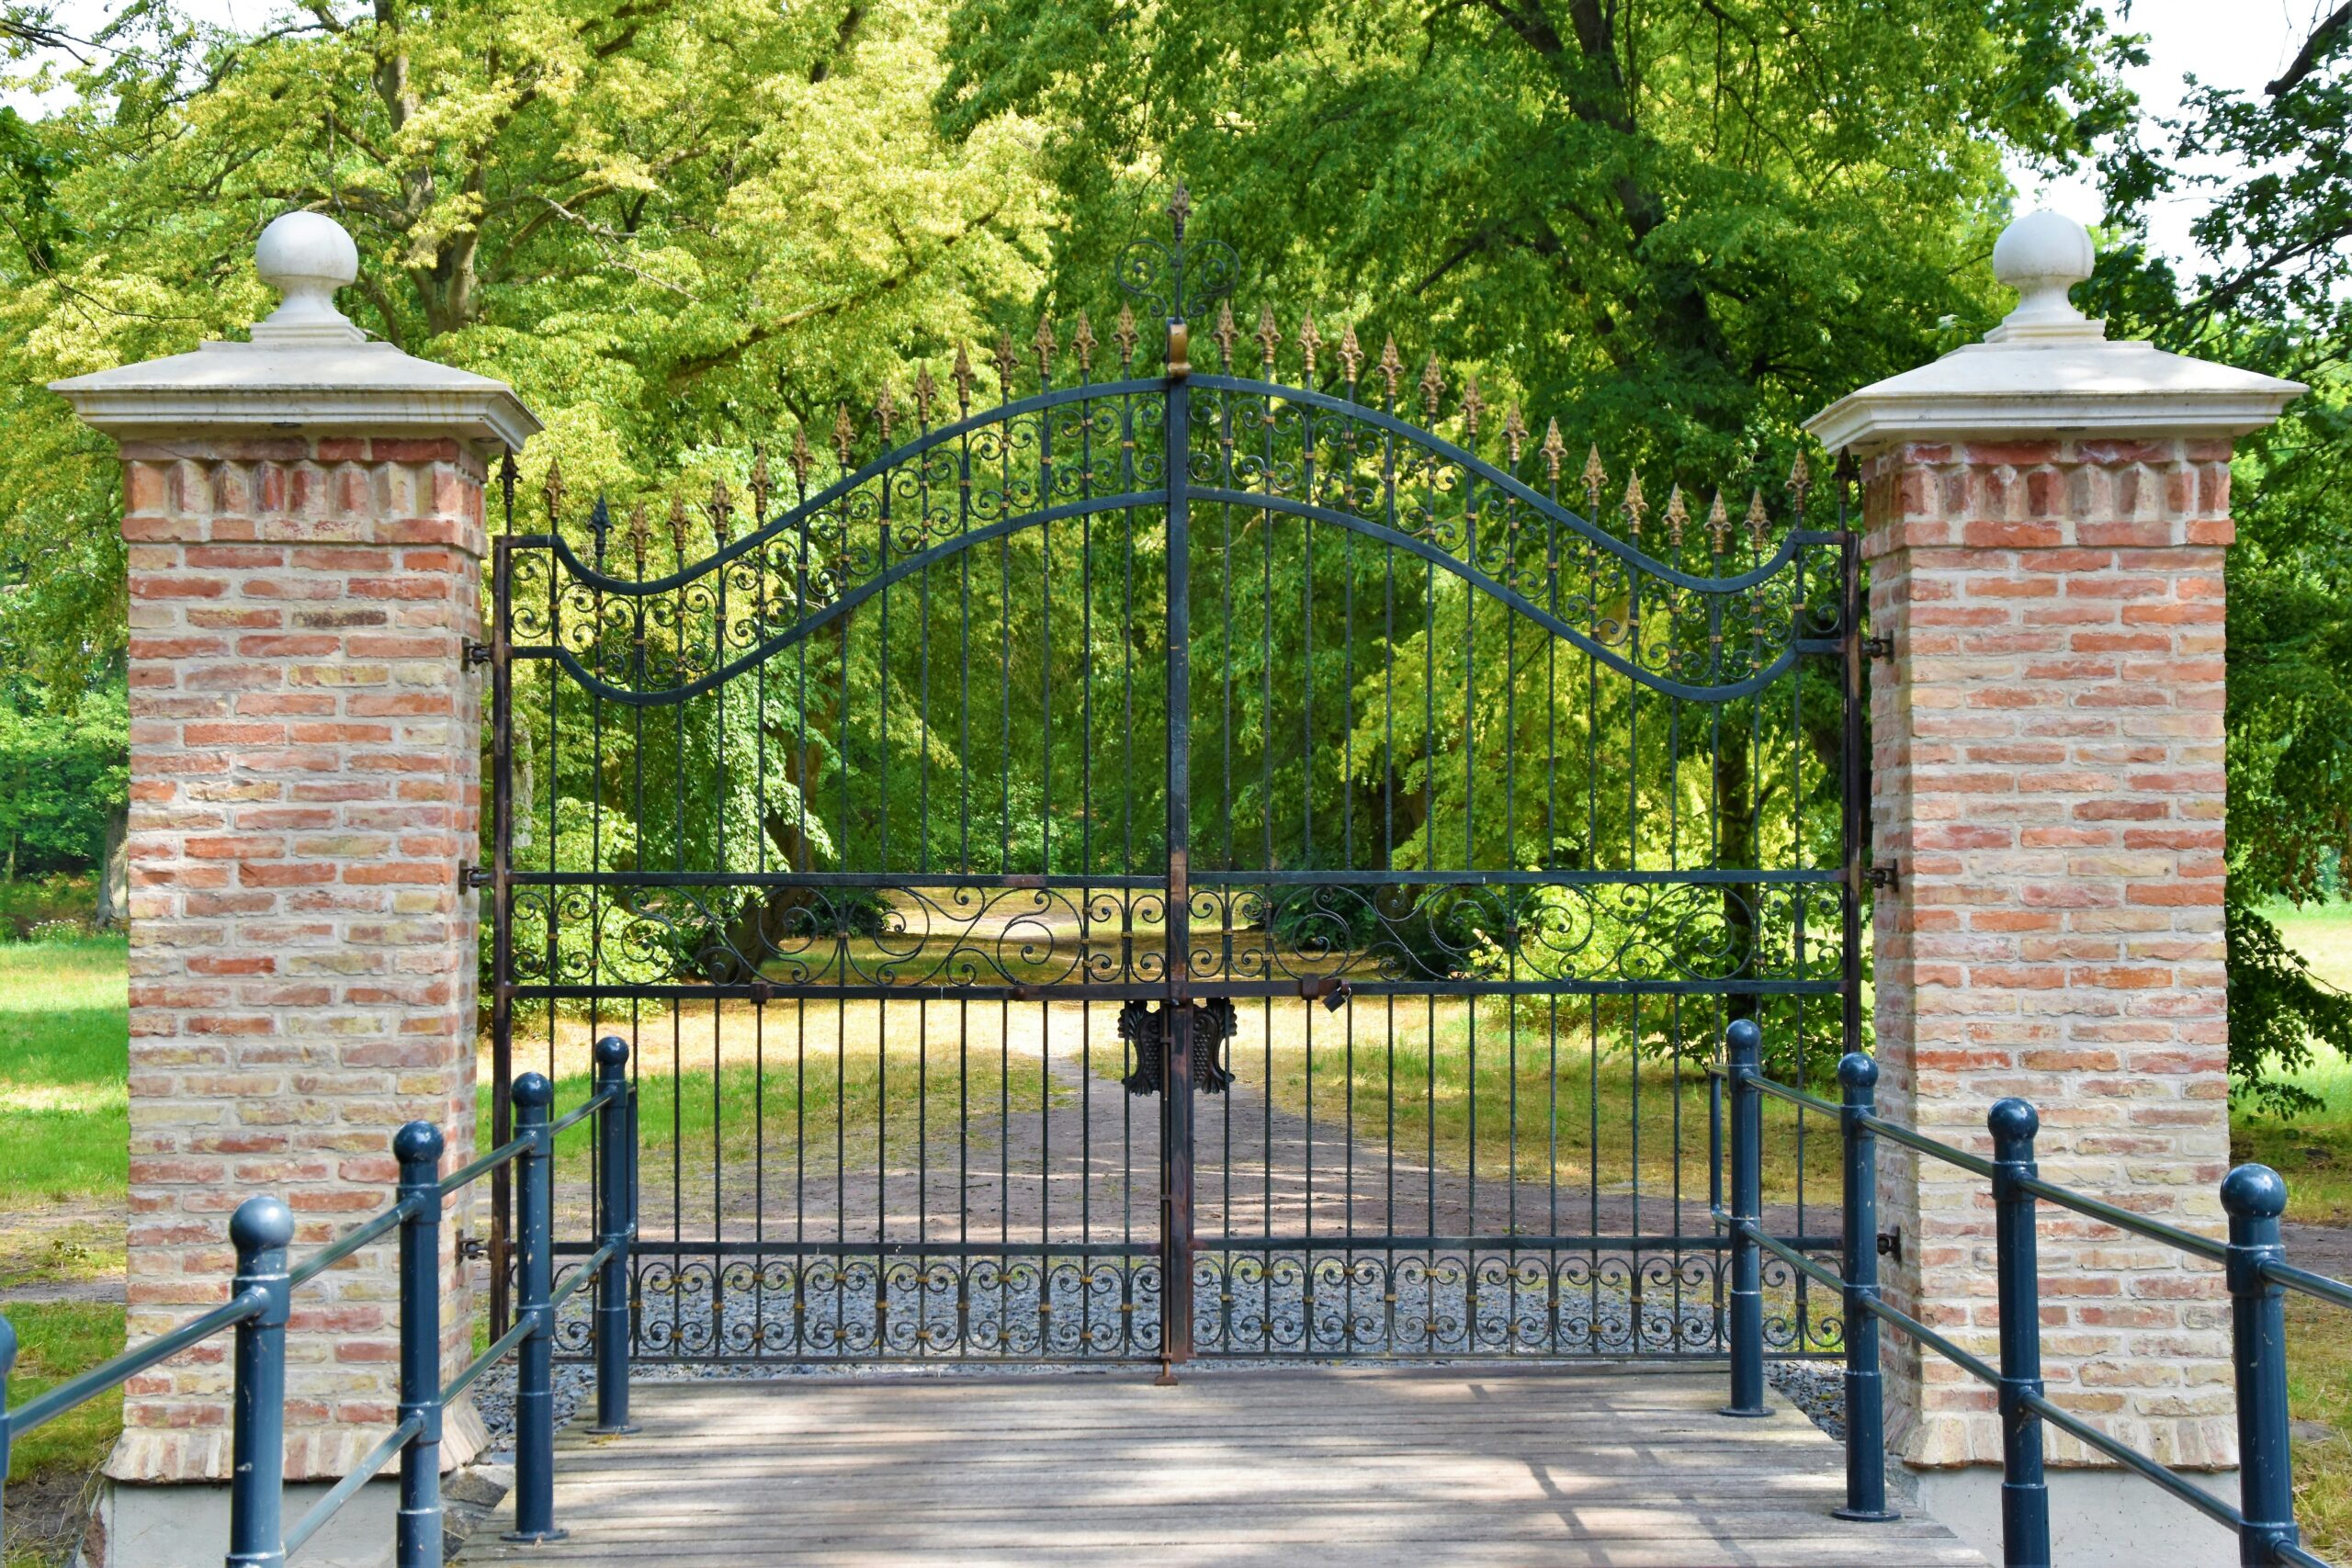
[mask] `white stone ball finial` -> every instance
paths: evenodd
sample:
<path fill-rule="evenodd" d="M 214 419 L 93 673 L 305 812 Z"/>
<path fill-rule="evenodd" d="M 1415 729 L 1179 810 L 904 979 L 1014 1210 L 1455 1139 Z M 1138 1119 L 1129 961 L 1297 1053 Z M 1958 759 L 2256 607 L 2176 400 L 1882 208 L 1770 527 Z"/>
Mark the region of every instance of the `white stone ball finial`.
<path fill-rule="evenodd" d="M 1986 341 L 2103 338 L 2103 323 L 2087 321 L 2067 298 L 2070 287 L 2091 276 L 2096 260 L 2091 239 L 2084 225 L 2060 213 L 2044 209 L 2016 220 L 2007 227 L 1995 245 L 1992 261 L 1996 279 L 2019 292 L 2019 303 Z"/>
<path fill-rule="evenodd" d="M 281 293 L 284 302 L 266 319 L 251 329 L 254 340 L 283 343 L 343 344 L 364 342 L 364 334 L 334 306 L 334 291 L 357 279 L 357 247 L 346 231 L 332 219 L 305 209 L 283 213 L 265 229 L 255 246 L 255 265 L 260 277 Z"/>

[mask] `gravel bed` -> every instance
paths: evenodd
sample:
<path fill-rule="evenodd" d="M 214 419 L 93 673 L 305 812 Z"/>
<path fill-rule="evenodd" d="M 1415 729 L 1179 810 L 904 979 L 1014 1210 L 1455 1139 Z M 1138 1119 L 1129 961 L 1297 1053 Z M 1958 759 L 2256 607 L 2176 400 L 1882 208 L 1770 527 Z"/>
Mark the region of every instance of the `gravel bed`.
<path fill-rule="evenodd" d="M 1767 1381 L 1829 1437 L 1842 1443 L 1846 1437 L 1843 1372 L 1841 1364 L 1792 1361 L 1770 1361 L 1766 1370 Z"/>

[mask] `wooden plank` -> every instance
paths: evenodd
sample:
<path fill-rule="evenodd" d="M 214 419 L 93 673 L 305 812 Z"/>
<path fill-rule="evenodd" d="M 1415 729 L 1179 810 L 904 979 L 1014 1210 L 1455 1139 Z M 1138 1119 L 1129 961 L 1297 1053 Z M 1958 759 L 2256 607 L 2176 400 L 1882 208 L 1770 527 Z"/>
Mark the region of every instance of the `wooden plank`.
<path fill-rule="evenodd" d="M 1791 1409 L 1755 1422 L 1721 1417 L 1721 1374 L 1587 1375 L 1574 1369 L 1347 1369 L 1204 1374 L 1166 1390 L 1125 1378 L 822 1377 L 642 1383 L 636 1393 L 643 1433 L 618 1440 L 567 1430 L 558 1453 L 558 1519 L 573 1537 L 551 1547 L 514 1549 L 478 1533 L 467 1562 L 534 1561 L 552 1568 L 741 1568 L 758 1562 L 938 1564 L 1204 1565 L 1331 1563 L 1334 1568 L 1446 1568 L 1450 1563 L 1772 1568 L 1982 1568 L 1982 1560 L 1932 1522 L 1847 1526 L 1828 1517 L 1843 1494 L 1841 1452 Z"/>

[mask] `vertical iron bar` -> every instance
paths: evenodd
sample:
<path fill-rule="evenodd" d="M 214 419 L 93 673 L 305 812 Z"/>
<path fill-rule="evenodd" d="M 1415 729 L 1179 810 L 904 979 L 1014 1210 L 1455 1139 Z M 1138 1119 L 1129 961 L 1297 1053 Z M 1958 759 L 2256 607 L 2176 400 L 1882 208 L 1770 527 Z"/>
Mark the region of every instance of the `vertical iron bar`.
<path fill-rule="evenodd" d="M 1755 1086 L 1760 1054 L 1760 1030 L 1753 1019 L 1735 1020 L 1726 1030 L 1727 1072 L 1731 1089 L 1732 1226 L 1732 1283 L 1729 1301 L 1731 1375 L 1731 1401 L 1721 1412 L 1731 1416 L 1759 1417 L 1771 1414 L 1765 1404 L 1760 1283 L 1760 1249 L 1754 1236 L 1760 1221 L 1761 1193 L 1760 1149 L 1761 1134 L 1760 1093 Z"/>
<path fill-rule="evenodd" d="M 513 538 L 503 533 L 493 543 L 492 626 L 492 1146 L 502 1146 L 512 1138 L 509 1086 L 511 1082 L 514 998 L 511 858 L 513 799 L 513 719 L 510 617 Z M 503 1164 L 492 1173 L 491 1233 L 488 1247 L 491 1329 L 493 1337 L 503 1335 L 512 1321 L 508 1273 L 510 1258 L 512 1187 L 509 1168 Z"/>
<path fill-rule="evenodd" d="M 232 1568 L 262 1568 L 284 1563 L 282 1524 L 286 1342 L 290 1294 L 287 1252 L 295 1227 L 288 1205 L 272 1195 L 245 1200 L 232 1217 L 229 1233 L 238 1259 L 232 1298 L 258 1293 L 263 1307 L 234 1329 L 232 1438 L 228 1563 Z"/>
<path fill-rule="evenodd" d="M 513 1091 L 519 1134 L 532 1141 L 520 1158 L 519 1313 L 529 1319 L 531 1329 L 519 1346 L 515 1412 L 515 1527 L 503 1540 L 539 1544 L 566 1538 L 552 1520 L 553 1452 L 552 1365 L 553 1335 L 551 1223 L 551 1174 L 553 1142 L 548 1131 L 552 1086 L 545 1076 L 530 1071 L 515 1080 Z"/>
<path fill-rule="evenodd" d="M 8 1384 L 18 1352 L 18 1339 L 16 1330 L 4 1315 L 0 1315 L 0 1494 L 4 1495 L 6 1480 L 9 1472 L 13 1443 L 13 1421 L 9 1412 Z M 0 1495 L 0 1534 L 5 1532 L 5 1496 Z"/>
<path fill-rule="evenodd" d="M 2233 1339 L 2240 1452 L 2240 1562 L 2258 1567 L 2277 1561 L 2276 1547 L 2300 1545 L 2291 1475 L 2283 1288 L 2264 1278 L 2262 1264 L 2283 1259 L 2279 1218 L 2287 1202 L 2287 1185 L 2273 1168 L 2250 1163 L 2231 1171 L 2222 1186 L 2222 1201 L 2228 1217 L 2227 1283 L 2233 1303 Z"/>
<path fill-rule="evenodd" d="M 395 1136 L 393 1147 L 399 1165 L 399 1199 L 407 1208 L 401 1225 L 399 1247 L 400 1332 L 400 1420 L 418 1422 L 418 1430 L 401 1452 L 396 1539 L 397 1568 L 440 1568 L 443 1559 L 443 1511 L 439 1476 L 443 1415 L 440 1395 L 441 1292 L 439 1236 L 442 1203 L 437 1173 L 446 1141 L 438 1126 L 422 1120 L 409 1122 Z"/>
<path fill-rule="evenodd" d="M 1883 1422 L 1879 1320 L 1868 1306 L 1879 1298 L 1875 1136 L 1861 1119 L 1874 1113 L 1878 1069 L 1872 1057 L 1850 1051 L 1839 1061 L 1838 1077 L 1842 1088 L 1841 1125 L 1844 1158 L 1842 1263 L 1844 1306 L 1847 1501 L 1834 1516 L 1857 1522 L 1890 1521 L 1901 1517 L 1886 1506 Z"/>
<path fill-rule="evenodd" d="M 595 1113 L 594 1124 L 598 1144 L 597 1242 L 600 1248 L 610 1247 L 595 1283 L 594 1339 L 597 1386 L 597 1433 L 610 1435 L 637 1430 L 629 1418 L 629 1316 L 628 1281 L 628 1248 L 634 1234 L 627 1074 L 628 1044 L 616 1036 L 605 1036 L 594 1044 L 595 1093 L 610 1096 Z"/>
<path fill-rule="evenodd" d="M 2043 1393 L 2041 1362 L 2035 1197 L 2018 1186 L 2018 1180 L 2038 1175 L 2033 1142 L 2039 1127 L 2038 1112 L 2027 1101 L 2011 1096 L 1994 1104 L 1987 1117 L 1995 1149 L 2000 1372 L 1999 1408 L 2004 1433 L 2003 1533 L 2005 1568 L 2051 1568 L 2049 1517 L 2041 1422 L 2021 1401 Z"/>
<path fill-rule="evenodd" d="M 1160 1164 L 1162 1225 L 1161 1382 L 1173 1383 L 1176 1368 L 1191 1358 L 1193 1329 L 1192 1277 L 1193 1138 L 1189 981 L 1190 736 L 1189 731 L 1189 501 L 1186 479 L 1189 448 L 1188 333 L 1182 320 L 1169 322 L 1164 423 L 1167 680 L 1167 1001 L 1163 1031 Z"/>

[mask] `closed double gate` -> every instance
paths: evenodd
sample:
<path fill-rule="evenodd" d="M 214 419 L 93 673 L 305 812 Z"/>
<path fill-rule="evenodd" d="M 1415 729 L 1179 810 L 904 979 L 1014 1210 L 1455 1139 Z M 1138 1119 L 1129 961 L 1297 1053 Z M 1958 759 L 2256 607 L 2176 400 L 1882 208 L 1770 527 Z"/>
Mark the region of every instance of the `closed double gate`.
<path fill-rule="evenodd" d="M 1709 1216 L 1707 1062 L 1731 1017 L 1760 1016 L 1784 1077 L 1832 1063 L 1859 1032 L 1859 609 L 1853 536 L 1805 525 L 1808 480 L 1661 502 L 1463 383 L 1303 323 L 1191 331 L 1233 274 L 1231 253 L 1182 240 L 1137 246 L 1122 270 L 1153 340 L 1125 310 L 1104 342 L 1086 321 L 916 378 L 857 418 L 652 509 L 582 505 L 549 474 L 543 531 L 519 532 L 512 465 L 493 589 L 493 1069 L 582 1077 L 595 1036 L 628 1037 L 639 1088 L 643 1228 L 632 1260 L 637 1353 L 651 1360 L 1185 1359 L 1197 1356 L 1687 1356 L 1720 1352 L 1725 1245 Z M 1774 1337 L 1792 1354 L 1830 1343 L 1837 1327 L 1792 1279 L 1774 1299 Z M 1835 1153 L 1831 1128 L 1795 1157 L 1786 1233 L 1834 1232 L 1803 1186 Z M 591 1190 L 586 1151 L 559 1159 L 559 1231 Z"/>

